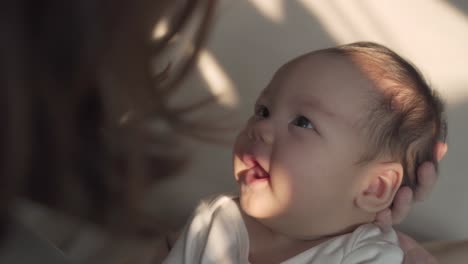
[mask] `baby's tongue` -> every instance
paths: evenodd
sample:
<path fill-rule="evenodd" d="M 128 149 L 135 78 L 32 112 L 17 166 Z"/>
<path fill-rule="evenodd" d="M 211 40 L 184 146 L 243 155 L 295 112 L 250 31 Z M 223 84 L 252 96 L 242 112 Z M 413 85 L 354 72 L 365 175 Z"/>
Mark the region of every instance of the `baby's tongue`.
<path fill-rule="evenodd" d="M 268 178 L 269 176 L 269 175 L 262 167 L 257 164 L 254 169 L 255 173 L 255 178 L 259 179 L 264 178 Z"/>

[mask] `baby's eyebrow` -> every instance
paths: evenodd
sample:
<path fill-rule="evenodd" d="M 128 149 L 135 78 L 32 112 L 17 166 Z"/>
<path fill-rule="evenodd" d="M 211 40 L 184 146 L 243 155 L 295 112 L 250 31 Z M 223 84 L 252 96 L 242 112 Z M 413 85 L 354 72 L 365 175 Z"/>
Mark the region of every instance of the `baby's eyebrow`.
<path fill-rule="evenodd" d="M 326 107 L 321 101 L 314 97 L 310 97 L 308 98 L 304 98 L 300 99 L 300 103 L 305 106 L 323 114 L 331 118 L 336 118 L 338 117 L 336 113 Z"/>
<path fill-rule="evenodd" d="M 335 120 L 340 123 L 345 124 L 352 127 L 354 126 L 354 123 L 349 120 L 344 116 L 339 114 L 332 110 L 324 104 L 318 99 L 314 97 L 310 97 L 308 98 L 303 98 L 298 101 L 302 104 L 306 106 L 305 107 L 310 109 L 315 112 L 321 114 L 327 118 Z"/>
<path fill-rule="evenodd" d="M 255 102 L 255 104 L 261 103 L 265 103 L 269 101 L 270 97 L 270 93 L 267 89 L 263 90 L 257 98 Z"/>

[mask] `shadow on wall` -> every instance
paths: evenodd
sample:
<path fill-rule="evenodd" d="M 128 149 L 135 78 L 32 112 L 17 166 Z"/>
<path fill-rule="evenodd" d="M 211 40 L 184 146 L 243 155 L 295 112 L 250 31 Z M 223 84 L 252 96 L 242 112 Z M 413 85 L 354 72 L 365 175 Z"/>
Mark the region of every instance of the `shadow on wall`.
<path fill-rule="evenodd" d="M 463 12 L 466 16 L 468 13 L 468 1 L 464 0 L 447 0 L 453 7 L 457 9 L 461 12 Z"/>

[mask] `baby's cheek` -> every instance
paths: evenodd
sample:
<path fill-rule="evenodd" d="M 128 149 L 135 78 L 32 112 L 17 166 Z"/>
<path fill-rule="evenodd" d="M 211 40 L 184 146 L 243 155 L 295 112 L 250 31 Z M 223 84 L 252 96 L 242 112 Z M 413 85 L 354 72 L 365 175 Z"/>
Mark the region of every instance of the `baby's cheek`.
<path fill-rule="evenodd" d="M 280 204 L 286 204 L 290 203 L 293 198 L 294 191 L 296 190 L 296 184 L 294 175 L 291 174 L 291 170 L 285 166 L 276 166 L 276 165 L 270 168 L 270 181 L 272 190 L 275 196 Z"/>

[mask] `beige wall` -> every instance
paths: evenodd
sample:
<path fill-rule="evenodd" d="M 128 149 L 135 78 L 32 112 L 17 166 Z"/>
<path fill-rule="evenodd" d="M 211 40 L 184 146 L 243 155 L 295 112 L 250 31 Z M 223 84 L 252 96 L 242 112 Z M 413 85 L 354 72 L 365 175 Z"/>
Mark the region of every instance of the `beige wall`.
<path fill-rule="evenodd" d="M 341 0 L 227 0 L 222 2 L 211 38 L 194 75 L 185 85 L 188 93 L 182 100 L 192 100 L 193 96 L 211 93 L 219 94 L 219 104 L 225 109 L 234 113 L 226 120 L 238 126 L 252 111 L 252 105 L 259 92 L 267 83 L 275 70 L 286 61 L 305 52 L 338 44 L 361 40 L 375 41 L 387 45 L 415 63 L 429 80 L 442 94 L 448 103 L 449 133 L 449 153 L 441 165 L 440 179 L 434 192 L 426 202 L 417 204 L 401 228 L 423 239 L 453 239 L 468 238 L 468 168 L 468 142 L 465 138 L 468 133 L 468 18 L 468 5 L 466 1 L 406 0 L 363 0 L 359 1 Z M 174 225 L 181 224 L 200 198 L 215 193 L 236 190 L 231 170 L 231 152 L 229 147 L 203 144 L 196 144 L 193 153 L 194 158 L 192 164 L 183 175 L 164 183 L 154 192 L 151 206 L 167 215 Z M 208 112 L 212 116 L 213 112 L 207 109 L 201 116 Z"/>

